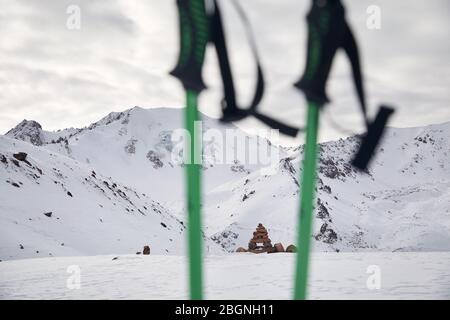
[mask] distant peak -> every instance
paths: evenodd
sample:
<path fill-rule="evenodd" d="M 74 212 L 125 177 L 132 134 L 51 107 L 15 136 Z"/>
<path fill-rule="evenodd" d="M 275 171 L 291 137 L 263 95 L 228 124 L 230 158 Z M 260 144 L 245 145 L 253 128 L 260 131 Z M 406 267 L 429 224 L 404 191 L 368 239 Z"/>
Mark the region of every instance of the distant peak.
<path fill-rule="evenodd" d="M 149 110 L 138 106 L 133 107 L 120 112 L 111 112 L 106 116 L 96 122 L 91 124 L 91 125 L 87 128 L 91 130 L 96 128 L 100 126 L 106 126 L 113 123 L 117 121 L 121 121 L 122 124 L 126 124 L 130 121 L 130 117 L 134 116 L 137 114 L 143 114 L 143 112 L 147 112 Z"/>
<path fill-rule="evenodd" d="M 41 130 L 42 130 L 42 126 L 36 121 L 32 120 L 28 120 L 24 119 L 14 128 L 9 131 L 11 131 L 19 129 L 28 127 L 29 128 L 35 128 Z"/>
<path fill-rule="evenodd" d="M 122 112 L 112 112 L 108 114 L 108 115 L 96 122 L 91 125 L 87 128 L 91 130 L 100 126 L 105 126 L 121 119 L 123 123 L 127 122 L 130 114 L 130 111 L 134 109 L 129 109 Z"/>
<path fill-rule="evenodd" d="M 43 144 L 42 135 L 42 126 L 37 122 L 33 120 L 28 120 L 24 119 L 15 127 L 6 133 L 6 136 L 20 140 L 32 143 L 34 145 L 39 146 Z"/>

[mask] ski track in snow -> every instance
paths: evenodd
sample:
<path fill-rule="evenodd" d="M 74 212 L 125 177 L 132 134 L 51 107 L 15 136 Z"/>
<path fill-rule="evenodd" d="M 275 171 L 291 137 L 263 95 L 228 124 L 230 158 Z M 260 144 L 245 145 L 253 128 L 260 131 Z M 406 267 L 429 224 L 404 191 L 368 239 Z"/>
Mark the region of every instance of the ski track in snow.
<path fill-rule="evenodd" d="M 31 259 L 0 262 L 0 299 L 187 299 L 186 260 L 184 256 L 139 256 L 125 255 L 112 260 L 114 256 L 67 257 Z M 434 253 L 316 253 L 312 255 L 310 278 L 310 299 L 450 299 L 450 253 L 436 252 Z M 205 294 L 207 299 L 291 299 L 293 286 L 293 270 L 296 254 L 263 254 L 257 255 L 244 253 L 215 256 L 207 256 L 205 260 Z M 66 284 L 71 274 L 67 272 L 67 266 L 78 265 L 81 271 L 81 289 L 68 289 Z M 378 265 L 380 271 L 381 289 L 368 289 L 366 282 L 373 273 L 367 273 L 368 266 Z"/>

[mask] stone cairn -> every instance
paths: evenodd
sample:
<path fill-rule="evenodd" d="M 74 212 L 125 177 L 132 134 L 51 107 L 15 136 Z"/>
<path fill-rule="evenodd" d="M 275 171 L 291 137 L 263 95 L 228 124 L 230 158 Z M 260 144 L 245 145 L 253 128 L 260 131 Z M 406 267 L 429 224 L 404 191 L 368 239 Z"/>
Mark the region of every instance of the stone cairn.
<path fill-rule="evenodd" d="M 265 227 L 260 223 L 259 223 L 257 227 L 255 232 L 253 232 L 253 238 L 249 241 L 248 248 L 248 252 L 257 253 L 273 252 L 274 251 L 274 247 L 273 247 L 267 231 Z"/>
<path fill-rule="evenodd" d="M 284 246 L 280 243 L 275 243 L 275 245 L 272 245 L 271 240 L 266 229 L 260 222 L 257 227 L 255 232 L 253 232 L 253 238 L 249 242 L 248 249 L 242 248 L 244 247 L 240 247 L 235 251 L 239 253 L 249 252 L 258 254 L 259 253 L 271 253 L 292 252 L 297 252 L 297 248 L 293 245 L 289 245 L 285 251 Z"/>

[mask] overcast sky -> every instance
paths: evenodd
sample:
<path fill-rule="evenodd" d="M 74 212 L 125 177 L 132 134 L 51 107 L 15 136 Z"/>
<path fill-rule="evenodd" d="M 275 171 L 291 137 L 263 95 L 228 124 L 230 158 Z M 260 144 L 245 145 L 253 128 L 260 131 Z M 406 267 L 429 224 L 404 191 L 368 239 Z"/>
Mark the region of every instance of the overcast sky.
<path fill-rule="evenodd" d="M 0 0 L 0 132 L 4 133 L 23 119 L 37 120 L 48 130 L 85 126 L 113 111 L 120 111 L 137 105 L 143 107 L 179 107 L 183 105 L 183 92 L 178 82 L 166 74 L 177 61 L 178 29 L 175 0 Z M 400 127 L 416 126 L 450 121 L 450 1 L 446 0 L 346 0 L 348 16 L 357 36 L 361 49 L 370 105 L 372 111 L 381 102 L 392 103 L 399 110 L 390 125 Z M 305 57 L 305 41 L 306 31 L 303 19 L 309 5 L 309 0 L 240 0 L 257 34 L 258 45 L 266 73 L 268 88 L 262 108 L 293 124 L 302 125 L 305 100 L 292 86 L 302 73 Z M 359 129 L 361 121 L 346 59 L 341 55 L 335 63 L 328 90 L 333 101 L 322 121 L 322 140 L 337 138 L 342 135 L 331 129 L 326 119 L 332 117 L 348 128 Z M 228 37 L 231 43 L 231 54 L 242 102 L 246 102 L 254 82 L 254 69 L 242 29 L 230 4 L 223 0 Z M 200 109 L 208 115 L 217 116 L 219 112 L 220 86 L 214 52 L 210 50 L 204 76 L 210 89 L 202 95 Z M 367 9 L 371 5 L 378 5 L 381 10 L 381 30 L 371 30 L 366 27 Z M 81 28 L 73 31 L 67 28 L 67 8 L 71 5 L 78 5 L 81 11 Z M 246 128 L 255 126 L 255 121 L 246 121 L 240 125 Z"/>

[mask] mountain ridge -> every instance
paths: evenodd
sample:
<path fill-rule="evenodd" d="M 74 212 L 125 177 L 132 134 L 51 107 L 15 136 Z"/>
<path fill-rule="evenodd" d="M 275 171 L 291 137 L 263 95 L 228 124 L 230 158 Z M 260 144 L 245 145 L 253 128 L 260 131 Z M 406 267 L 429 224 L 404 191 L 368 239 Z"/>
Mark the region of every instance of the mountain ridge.
<path fill-rule="evenodd" d="M 450 131 L 450 123 L 413 128 L 389 128 L 377 155 L 368 171 L 363 174 L 351 167 L 349 160 L 359 144 L 359 139 L 355 136 L 319 144 L 321 156 L 318 171 L 318 196 L 314 232 L 314 246 L 321 251 L 394 251 L 449 250 L 450 218 L 450 146 L 447 138 Z M 273 241 L 285 244 L 295 243 L 303 146 L 291 148 L 278 147 L 266 139 L 246 134 L 232 125 L 223 126 L 218 121 L 205 116 L 203 124 L 206 133 L 210 128 L 223 135 L 230 129 L 249 146 L 246 155 L 266 150 L 277 155 L 269 164 L 249 163 L 239 146 L 207 138 L 204 144 L 204 160 L 202 173 L 204 182 L 204 228 L 205 236 L 227 251 L 233 251 L 240 246 L 246 246 L 256 224 L 260 222 L 265 224 Z M 173 159 L 177 144 L 172 139 L 172 133 L 183 126 L 182 109 L 145 109 L 137 107 L 121 112 L 113 112 L 87 127 L 59 131 L 59 138 L 33 123 L 32 128 L 42 130 L 41 144 L 33 146 L 65 157 L 96 170 L 100 174 L 156 200 L 177 219 L 185 220 L 183 165 Z M 7 136 L 33 144 L 33 140 L 20 131 L 11 129 Z M 239 154 L 234 162 L 222 164 L 218 161 L 225 152 Z M 272 173 L 264 172 L 269 167 L 276 170 Z M 5 189 L 8 195 L 15 189 Z"/>

